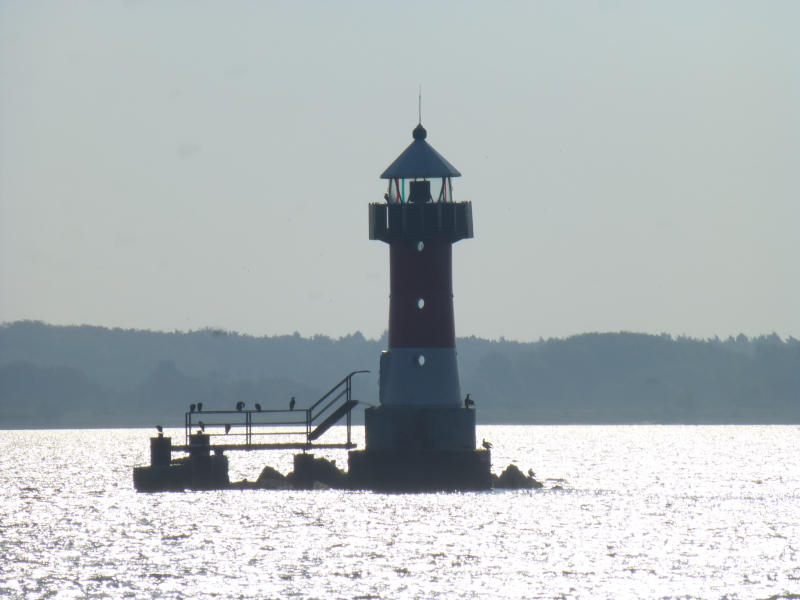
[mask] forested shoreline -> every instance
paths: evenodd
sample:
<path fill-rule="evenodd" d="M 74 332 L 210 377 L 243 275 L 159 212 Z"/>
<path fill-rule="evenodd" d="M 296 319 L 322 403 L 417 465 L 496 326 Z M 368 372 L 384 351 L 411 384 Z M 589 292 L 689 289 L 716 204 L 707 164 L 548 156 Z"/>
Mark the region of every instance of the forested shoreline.
<path fill-rule="evenodd" d="M 355 397 L 371 404 L 377 403 L 377 366 L 387 341 L 366 339 L 359 332 L 338 339 L 292 335 L 255 337 L 211 329 L 172 333 L 85 326 L 53 326 L 32 320 L 0 325 L 0 429 L 68 427 L 136 427 L 162 423 L 167 426 L 180 425 L 189 403 L 201 401 L 209 408 L 231 408 L 239 401 L 260 403 L 265 408 L 283 408 L 293 395 L 301 408 L 312 403 L 349 372 L 367 368 L 371 373 L 355 378 Z M 800 341 L 772 335 L 703 340 L 623 332 L 619 333 L 592 333 L 528 343 L 463 337 L 457 341 L 462 392 L 475 399 L 480 424 L 735 423 L 800 423 Z"/>

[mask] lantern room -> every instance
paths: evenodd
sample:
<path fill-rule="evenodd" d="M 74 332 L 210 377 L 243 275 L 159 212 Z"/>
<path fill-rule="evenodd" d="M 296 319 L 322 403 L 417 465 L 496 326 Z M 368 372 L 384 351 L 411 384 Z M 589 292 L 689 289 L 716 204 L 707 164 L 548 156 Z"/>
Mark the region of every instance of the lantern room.
<path fill-rule="evenodd" d="M 461 176 L 460 172 L 434 149 L 426 140 L 427 132 L 420 122 L 413 131 L 413 141 L 382 174 L 380 178 L 388 180 L 388 189 L 384 199 L 391 204 L 398 204 L 412 203 L 423 204 L 431 202 L 453 202 L 452 178 Z"/>

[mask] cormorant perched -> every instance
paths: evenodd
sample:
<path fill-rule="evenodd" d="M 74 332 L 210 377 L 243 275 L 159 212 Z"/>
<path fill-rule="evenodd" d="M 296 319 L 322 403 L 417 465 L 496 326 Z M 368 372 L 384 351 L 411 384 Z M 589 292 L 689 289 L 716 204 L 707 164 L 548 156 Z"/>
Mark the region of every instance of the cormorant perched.
<path fill-rule="evenodd" d="M 156 428 L 158 432 L 160 435 L 163 434 L 163 429 L 161 425 L 156 425 Z"/>
<path fill-rule="evenodd" d="M 199 421 L 198 424 L 200 428 L 200 431 L 203 432 L 205 431 L 205 424 L 203 421 Z"/>
<path fill-rule="evenodd" d="M 191 413 L 195 412 L 196 408 L 196 404 L 192 403 L 191 405 L 190 403 L 190 411 Z"/>
<path fill-rule="evenodd" d="M 488 450 L 492 448 L 492 444 L 491 443 L 484 439 L 483 438 L 482 444 L 483 448 L 487 449 Z"/>
<path fill-rule="evenodd" d="M 260 412 L 262 409 L 260 403 L 255 403 L 255 409 Z"/>
<path fill-rule="evenodd" d="M 236 403 L 236 410 L 241 412 L 244 408 L 245 404 L 243 401 L 240 401 Z"/>
<path fill-rule="evenodd" d="M 469 408 L 474 406 L 474 400 L 472 400 L 469 393 L 465 396 L 464 402 L 464 406 L 465 408 Z"/>
<path fill-rule="evenodd" d="M 225 424 L 225 433 L 226 435 L 230 432 L 231 428 L 231 424 Z"/>
<path fill-rule="evenodd" d="M 292 396 L 289 403 L 290 410 L 294 410 L 295 404 L 295 398 L 296 397 Z"/>
<path fill-rule="evenodd" d="M 531 479 L 533 479 L 535 478 L 535 474 L 532 469 L 529 468 L 528 470 L 528 474 Z"/>
<path fill-rule="evenodd" d="M 197 408 L 198 412 L 202 412 L 203 407 L 203 403 L 202 402 L 198 402 L 200 403 L 197 403 Z"/>

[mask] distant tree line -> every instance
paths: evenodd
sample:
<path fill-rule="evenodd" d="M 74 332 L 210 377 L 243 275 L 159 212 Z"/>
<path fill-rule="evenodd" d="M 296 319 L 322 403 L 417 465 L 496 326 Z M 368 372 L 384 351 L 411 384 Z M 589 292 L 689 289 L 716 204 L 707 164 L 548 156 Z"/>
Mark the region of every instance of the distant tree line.
<path fill-rule="evenodd" d="M 0 325 L 0 428 L 97 427 L 135 427 L 155 424 L 179 425 L 190 403 L 202 402 L 209 408 L 233 408 L 238 401 L 283 409 L 294 395 L 300 407 L 308 406 L 352 370 L 369 369 L 371 373 L 354 378 L 355 397 L 373 404 L 377 402 L 377 364 L 387 340 L 368 340 L 359 332 L 342 338 L 287 336 L 255 337 L 212 329 L 170 333 L 85 326 L 52 326 L 40 322 L 26 321 Z M 702 340 L 630 333 L 590 333 L 563 339 L 551 339 L 530 343 L 464 338 L 458 340 L 462 392 L 469 392 L 476 401 L 480 423 L 800 423 L 800 342 L 775 335 Z"/>

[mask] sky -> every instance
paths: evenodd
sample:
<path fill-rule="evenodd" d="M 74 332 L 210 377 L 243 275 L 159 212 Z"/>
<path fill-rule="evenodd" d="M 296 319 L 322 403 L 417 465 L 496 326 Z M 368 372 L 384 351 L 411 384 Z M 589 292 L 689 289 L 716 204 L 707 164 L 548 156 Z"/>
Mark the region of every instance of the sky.
<path fill-rule="evenodd" d="M 772 334 L 800 337 L 800 2 L 677 1 L 371 2 L 201 2 L 153 0 L 42 2 L 0 0 L 0 324 L 23 320 L 169 331 L 214 328 L 259 336 L 285 334 L 380 337 L 388 325 L 388 245 L 368 239 L 367 204 L 382 201 L 385 184 L 378 176 L 411 141 L 422 89 L 422 118 L 430 144 L 463 173 L 454 183 L 455 201 L 472 201 L 475 237 L 453 247 L 456 334 L 527 341 L 592 332 L 627 331 L 701 338 Z"/>

